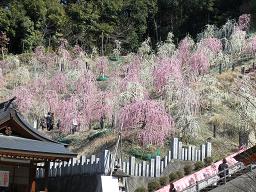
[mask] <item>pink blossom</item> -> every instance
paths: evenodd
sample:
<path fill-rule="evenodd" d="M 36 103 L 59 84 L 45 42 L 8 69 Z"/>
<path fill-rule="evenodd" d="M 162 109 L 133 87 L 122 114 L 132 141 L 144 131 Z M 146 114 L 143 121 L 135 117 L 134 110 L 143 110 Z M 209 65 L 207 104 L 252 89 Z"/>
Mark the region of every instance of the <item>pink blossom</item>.
<path fill-rule="evenodd" d="M 222 44 L 220 39 L 214 38 L 212 37 L 208 37 L 210 38 L 206 38 L 201 41 L 201 49 L 204 49 L 204 47 L 209 49 L 210 50 L 214 53 L 216 54 L 222 51 Z"/>
<path fill-rule="evenodd" d="M 94 75 L 91 71 L 87 71 L 85 74 L 81 75 L 81 76 L 75 84 L 76 88 L 76 92 L 79 94 L 85 95 L 89 95 L 93 94 L 97 91 L 96 80 L 95 76 Z"/>
<path fill-rule="evenodd" d="M 54 65 L 55 60 L 56 56 L 55 53 L 45 52 L 45 48 L 42 46 L 40 46 L 35 48 L 34 57 L 39 61 L 42 66 L 46 68 L 51 67 Z"/>
<path fill-rule="evenodd" d="M 75 117 L 76 119 L 76 106 L 74 102 L 75 101 L 71 99 L 73 98 L 70 98 L 66 100 L 62 100 L 57 107 L 56 112 L 58 119 L 60 119 L 62 123 L 61 122 L 62 128 L 61 126 L 62 131 L 67 132 L 69 132 L 72 125 L 72 121 Z"/>
<path fill-rule="evenodd" d="M 98 89 L 96 85 L 96 81 L 94 76 L 93 75 L 90 71 L 86 71 L 88 72 L 85 74 L 77 81 L 76 86 L 76 90 L 79 101 L 79 110 L 78 117 L 83 125 L 88 126 L 93 122 L 95 121 L 99 121 L 102 116 L 109 117 L 109 113 L 111 113 L 111 108 L 106 101 L 106 97 L 107 93 L 101 92 Z"/>
<path fill-rule="evenodd" d="M 255 54 L 256 52 L 256 35 L 255 35 L 251 38 L 250 38 L 248 43 L 247 44 L 246 50 L 250 53 Z"/>
<path fill-rule="evenodd" d="M 97 61 L 97 68 L 99 72 L 101 75 L 105 75 L 107 73 L 108 65 L 108 59 L 105 57 L 100 57 Z"/>
<path fill-rule="evenodd" d="M 245 30 L 245 31 L 249 29 L 250 24 L 251 16 L 250 14 L 244 14 L 240 16 L 238 22 L 238 26 L 241 30 Z"/>
<path fill-rule="evenodd" d="M 122 81 L 121 84 L 121 89 L 122 91 L 126 90 L 127 86 L 129 82 L 140 82 L 140 77 L 139 73 L 140 69 L 140 59 L 138 57 L 134 57 L 136 58 L 133 58 L 132 62 L 128 64 L 124 70 L 125 70 L 125 76 Z"/>
<path fill-rule="evenodd" d="M 34 96 L 30 89 L 24 86 L 18 86 L 20 87 L 16 87 L 12 92 L 12 97 L 16 96 L 17 98 L 15 102 L 17 103 L 18 107 L 19 110 L 23 113 L 28 114 L 33 105 L 33 96 Z"/>
<path fill-rule="evenodd" d="M 178 80 L 179 79 L 180 79 L 182 75 L 181 72 L 181 63 L 177 58 L 173 57 L 171 58 L 164 58 L 159 60 L 158 63 L 158 64 L 154 70 L 153 74 L 154 78 L 154 84 L 156 88 L 157 91 L 160 92 L 164 89 L 165 85 L 168 83 L 168 79 L 171 77 L 173 77 Z"/>
<path fill-rule="evenodd" d="M 210 65 L 209 60 L 206 54 L 202 51 L 198 50 L 199 51 L 194 52 L 191 57 L 189 61 L 189 64 L 192 70 L 193 71 L 197 74 L 201 74 L 207 72 L 209 68 Z"/>
<path fill-rule="evenodd" d="M 149 100 L 142 100 L 144 101 L 139 101 L 129 104 L 122 108 L 120 112 L 119 119 L 119 125 L 124 132 L 131 132 L 136 130 L 138 138 L 142 145 L 149 144 L 163 144 L 165 139 L 167 138 L 173 129 L 174 126 L 172 118 L 167 114 L 163 106 L 160 105 L 157 101 Z"/>
<path fill-rule="evenodd" d="M 73 47 L 73 51 L 76 55 L 80 55 L 81 53 L 84 54 L 83 50 L 79 45 L 75 45 L 74 49 Z"/>
<path fill-rule="evenodd" d="M 50 81 L 51 89 L 55 90 L 59 93 L 63 93 L 67 91 L 67 78 L 64 73 L 60 72 L 55 74 L 54 75 Z"/>
<path fill-rule="evenodd" d="M 179 44 L 178 49 L 178 57 L 182 63 L 186 63 L 186 62 L 190 56 L 191 55 L 194 44 L 193 40 L 189 37 L 185 37 Z"/>
<path fill-rule="evenodd" d="M 32 84 L 29 85 L 32 91 L 36 94 L 42 95 L 47 88 L 48 83 L 49 84 L 48 80 L 44 77 L 41 77 L 37 79 L 30 83 Z"/>
<path fill-rule="evenodd" d="M 50 111 L 54 111 L 54 112 L 58 110 L 58 106 L 60 102 L 59 100 L 58 93 L 54 90 L 45 90 L 44 93 L 44 98 L 47 103 L 49 108 L 47 109 Z"/>

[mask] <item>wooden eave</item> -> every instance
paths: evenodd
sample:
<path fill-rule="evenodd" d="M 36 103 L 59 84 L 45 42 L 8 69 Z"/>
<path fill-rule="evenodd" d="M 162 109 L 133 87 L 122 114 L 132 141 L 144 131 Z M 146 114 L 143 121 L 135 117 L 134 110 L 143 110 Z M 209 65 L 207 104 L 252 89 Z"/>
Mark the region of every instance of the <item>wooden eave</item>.
<path fill-rule="evenodd" d="M 12 158 L 17 159 L 31 160 L 40 162 L 45 161 L 69 161 L 69 159 L 74 157 L 74 156 L 59 154 L 51 154 L 35 152 L 24 151 L 6 150 L 0 149 L 0 157 Z"/>

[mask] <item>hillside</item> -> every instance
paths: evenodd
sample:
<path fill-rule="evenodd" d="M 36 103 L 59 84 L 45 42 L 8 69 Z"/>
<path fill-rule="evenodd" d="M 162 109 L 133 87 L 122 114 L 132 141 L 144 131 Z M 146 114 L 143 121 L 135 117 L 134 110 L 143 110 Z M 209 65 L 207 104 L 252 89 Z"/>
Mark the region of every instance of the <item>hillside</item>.
<path fill-rule="evenodd" d="M 100 56 L 95 49 L 90 55 L 86 53 L 78 46 L 71 48 L 65 40 L 61 40 L 59 48 L 55 51 L 42 47 L 37 47 L 34 52 L 17 55 L 3 55 L 4 57 L 0 62 L 1 70 L 0 81 L 2 102 L 16 95 L 16 103 L 18 108 L 32 123 L 36 120 L 39 130 L 48 112 L 52 115 L 53 130 L 44 132 L 55 139 L 64 142 L 70 143 L 75 152 L 90 154 L 99 151 L 105 147 L 114 147 L 120 131 L 122 135 L 123 152 L 133 154 L 136 150 L 140 153 L 147 152 L 152 154 L 160 150 L 161 154 L 167 150 L 170 139 L 174 135 L 180 137 L 184 143 L 196 144 L 206 140 L 211 140 L 214 148 L 214 158 L 218 159 L 239 147 L 238 137 L 250 134 L 249 144 L 255 144 L 254 136 L 256 117 L 256 95 L 255 88 L 256 75 L 254 62 L 256 58 L 256 35 L 247 33 L 249 23 L 248 15 L 242 15 L 238 22 L 230 21 L 220 28 L 210 25 L 199 35 L 197 41 L 188 36 L 181 40 L 178 45 L 174 44 L 174 37 L 172 33 L 168 34 L 167 40 L 159 45 L 157 51 L 152 50 L 149 39 L 142 44 L 137 53 L 130 53 L 123 57 L 120 52 L 121 46 L 117 41 L 111 57 Z M 246 138 L 242 143 L 247 143 Z"/>

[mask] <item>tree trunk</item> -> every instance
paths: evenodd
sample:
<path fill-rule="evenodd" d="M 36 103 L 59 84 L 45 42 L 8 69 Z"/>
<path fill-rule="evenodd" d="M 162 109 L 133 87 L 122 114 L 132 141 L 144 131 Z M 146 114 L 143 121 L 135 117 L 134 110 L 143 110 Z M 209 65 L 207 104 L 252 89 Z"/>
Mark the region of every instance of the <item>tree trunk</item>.
<path fill-rule="evenodd" d="M 216 138 L 216 125 L 213 125 L 213 137 Z"/>
<path fill-rule="evenodd" d="M 1 47 L 2 59 L 4 59 L 4 52 L 3 47 Z"/>
<path fill-rule="evenodd" d="M 101 54 L 103 57 L 104 53 L 104 35 L 102 31 L 101 44 Z"/>
<path fill-rule="evenodd" d="M 158 28 L 157 23 L 155 17 L 154 18 L 154 22 L 155 28 L 156 38 L 156 42 L 158 42 Z"/>
<path fill-rule="evenodd" d="M 244 146 L 248 146 L 249 134 L 249 132 L 247 131 L 240 131 L 239 134 L 239 147 Z"/>
<path fill-rule="evenodd" d="M 105 128 L 104 119 L 103 115 L 102 117 L 101 115 L 100 122 L 100 128 L 103 129 Z"/>

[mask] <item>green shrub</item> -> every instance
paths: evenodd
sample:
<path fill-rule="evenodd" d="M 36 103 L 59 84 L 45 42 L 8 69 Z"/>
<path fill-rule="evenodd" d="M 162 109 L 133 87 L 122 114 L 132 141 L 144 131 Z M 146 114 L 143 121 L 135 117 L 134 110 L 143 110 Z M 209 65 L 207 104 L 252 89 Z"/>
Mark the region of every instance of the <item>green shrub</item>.
<path fill-rule="evenodd" d="M 189 165 L 185 165 L 184 168 L 184 174 L 187 175 L 191 174 L 193 169 L 192 166 L 193 165 L 187 164 Z"/>
<path fill-rule="evenodd" d="M 114 61 L 118 61 L 119 59 L 119 57 L 115 55 L 110 55 L 109 58 L 109 60 Z"/>
<path fill-rule="evenodd" d="M 135 192 L 147 192 L 147 189 L 143 187 L 140 187 L 136 189 Z"/>
<path fill-rule="evenodd" d="M 194 166 L 194 170 L 197 171 L 203 168 L 204 167 L 204 163 L 201 161 L 199 161 L 195 163 Z"/>
<path fill-rule="evenodd" d="M 154 180 L 156 181 L 152 181 L 148 183 L 148 190 L 149 192 L 153 192 L 161 188 L 161 186 L 159 182 L 160 181 Z"/>
<path fill-rule="evenodd" d="M 159 181 L 161 186 L 166 186 L 168 183 L 168 177 L 164 176 L 162 177 L 160 177 Z"/>
<path fill-rule="evenodd" d="M 169 174 L 169 180 L 170 182 L 176 180 L 178 177 L 177 173 L 173 172 Z"/>
<path fill-rule="evenodd" d="M 102 129 L 104 130 L 97 131 L 89 135 L 87 139 L 90 141 L 100 137 L 102 137 L 110 133 L 110 130 L 108 129 Z"/>
<path fill-rule="evenodd" d="M 146 161 L 156 157 L 156 156 L 160 156 L 161 152 L 160 149 L 156 149 L 158 150 L 152 152 L 152 151 L 138 147 L 132 147 L 129 151 L 128 153 L 133 156 L 139 159 L 144 160 Z"/>
<path fill-rule="evenodd" d="M 204 163 L 206 167 L 207 166 L 211 165 L 213 161 L 212 157 L 207 157 L 204 159 Z"/>
<path fill-rule="evenodd" d="M 24 64 L 32 63 L 30 62 L 31 60 L 32 54 L 30 53 L 23 53 L 18 56 L 18 57 L 21 63 L 26 63 Z"/>
<path fill-rule="evenodd" d="M 184 172 L 181 170 L 180 170 L 176 172 L 178 179 L 183 177 L 184 176 Z"/>
<path fill-rule="evenodd" d="M 56 140 L 59 142 L 67 144 L 71 144 L 72 143 L 74 139 L 72 138 L 68 138 L 62 135 Z"/>

